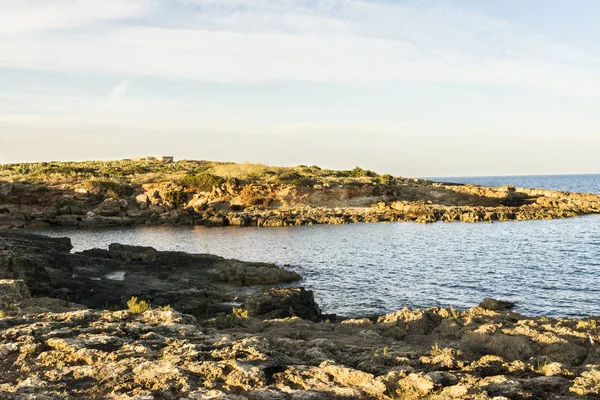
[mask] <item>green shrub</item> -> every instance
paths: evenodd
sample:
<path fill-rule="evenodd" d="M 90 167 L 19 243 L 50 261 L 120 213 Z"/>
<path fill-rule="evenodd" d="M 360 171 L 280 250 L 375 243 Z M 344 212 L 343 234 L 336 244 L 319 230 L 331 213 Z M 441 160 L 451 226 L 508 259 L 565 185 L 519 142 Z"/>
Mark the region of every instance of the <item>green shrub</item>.
<path fill-rule="evenodd" d="M 379 182 L 383 184 L 390 184 L 394 182 L 394 178 L 392 175 L 388 174 L 384 174 L 379 177 Z"/>
<path fill-rule="evenodd" d="M 186 203 L 188 198 L 188 194 L 186 192 L 179 190 L 172 190 L 165 193 L 164 198 L 166 201 L 174 205 L 177 205 Z"/>
<path fill-rule="evenodd" d="M 374 177 L 378 176 L 375 172 L 368 170 L 363 169 L 357 166 L 353 170 L 349 171 L 349 177 L 359 178 L 362 177 Z"/>
<path fill-rule="evenodd" d="M 232 311 L 232 315 L 236 318 L 240 319 L 244 319 L 248 318 L 248 311 L 242 308 L 233 308 Z"/>
<path fill-rule="evenodd" d="M 207 192 L 211 191 L 214 187 L 219 186 L 225 182 L 225 178 L 208 173 L 201 173 L 194 175 L 187 175 L 181 179 L 179 183 L 183 186 L 199 192 Z"/>
<path fill-rule="evenodd" d="M 133 297 L 127 302 L 128 310 L 129 310 L 131 314 L 140 314 L 145 312 L 151 309 L 150 303 L 146 301 L 142 300 L 140 301 L 137 297 Z"/>
<path fill-rule="evenodd" d="M 314 178 L 309 177 L 301 174 L 297 172 L 289 172 L 279 176 L 279 180 L 286 183 L 297 186 L 312 186 L 315 182 Z"/>
<path fill-rule="evenodd" d="M 5 312 L 2 310 L 0 310 L 0 318 L 4 318 L 5 316 Z"/>
<path fill-rule="evenodd" d="M 8 208 L 4 207 L 2 208 L 0 208 L 0 214 L 6 214 L 10 213 L 10 210 Z"/>
<path fill-rule="evenodd" d="M 117 182 L 97 180 L 89 180 L 84 182 L 83 181 L 84 188 L 88 190 L 89 192 L 97 194 L 104 194 L 110 197 L 117 198 L 122 197 L 126 197 L 131 196 L 134 192 L 133 188 L 129 185 L 125 184 L 121 184 Z"/>

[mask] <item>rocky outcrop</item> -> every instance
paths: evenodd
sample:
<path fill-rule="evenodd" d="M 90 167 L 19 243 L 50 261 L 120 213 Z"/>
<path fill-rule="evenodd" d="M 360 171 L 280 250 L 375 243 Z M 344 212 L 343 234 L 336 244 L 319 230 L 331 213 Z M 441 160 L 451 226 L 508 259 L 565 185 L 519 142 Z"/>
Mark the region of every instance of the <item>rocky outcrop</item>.
<path fill-rule="evenodd" d="M 24 293 L 0 321 L 0 398 L 13 399 L 49 398 L 56 399 L 86 398 L 131 399 L 385 399 L 591 399 L 600 397 L 600 339 L 595 320 L 529 318 L 510 311 L 496 312 L 477 307 L 463 312 L 438 308 L 423 310 L 403 310 L 373 319 L 357 319 L 338 322 L 314 322 L 297 317 L 275 318 L 266 314 L 257 319 L 238 314 L 200 320 L 173 310 L 153 309 L 136 315 L 128 310 L 108 311 L 86 309 L 65 302 L 59 307 L 50 299 L 39 298 L 35 309 L 22 307 L 29 300 Z M 0 284 L 0 299 L 11 295 L 21 283 Z M 285 293 L 271 295 L 286 298 Z"/>
<path fill-rule="evenodd" d="M 272 288 L 261 291 L 249 296 L 242 306 L 250 317 L 275 318 L 284 318 L 297 316 L 301 318 L 317 322 L 322 319 L 321 311 L 314 300 L 314 296 L 312 291 L 308 291 L 303 288 L 296 287 L 294 288 Z"/>
<path fill-rule="evenodd" d="M 208 255 L 158 251 L 153 248 L 114 244 L 107 248 L 72 254 L 70 240 L 11 232 L 0 232 L 0 325 L 0 398 L 15 399 L 45 398 L 174 399 L 427 399 L 507 399 L 600 398 L 600 336 L 597 319 L 527 317 L 506 309 L 511 304 L 486 298 L 480 306 L 464 311 L 436 307 L 424 310 L 404 309 L 378 317 L 351 319 L 324 317 L 310 292 L 298 287 L 270 287 L 274 283 L 296 280 L 299 276 L 270 264 L 241 262 Z M 143 307 L 127 301 L 132 295 L 151 302 Z"/>
<path fill-rule="evenodd" d="M 117 192 L 96 193 L 79 186 L 31 184 L 24 182 L 0 183 L 0 227 L 31 227 L 52 225 L 85 227 L 154 224 L 222 226 L 281 226 L 323 224 L 341 224 L 359 222 L 380 222 L 413 221 L 426 223 L 439 221 L 476 222 L 564 218 L 600 212 L 600 195 L 509 187 L 497 188 L 434 182 L 419 179 L 395 178 L 383 183 L 374 178 L 369 179 L 294 185 L 285 183 L 243 182 L 231 179 L 209 191 L 197 192 L 173 182 L 137 185 L 132 184 Z"/>
<path fill-rule="evenodd" d="M 121 307 L 133 296 L 148 300 L 154 305 L 170 305 L 179 310 L 201 317 L 230 310 L 232 303 L 242 303 L 248 294 L 267 285 L 296 281 L 301 279 L 299 275 L 272 264 L 243 262 L 210 255 L 190 254 L 179 252 L 161 252 L 149 247 L 140 247 L 112 244 L 108 250 L 94 249 L 72 254 L 70 241 L 66 238 L 58 239 L 5 231 L 0 233 L 0 279 L 21 279 L 33 295 L 51 297 L 96 308 Z"/>
<path fill-rule="evenodd" d="M 485 298 L 479 305 L 481 308 L 494 311 L 502 311 L 512 309 L 516 304 L 511 302 L 501 300 L 497 300 L 492 298 Z"/>

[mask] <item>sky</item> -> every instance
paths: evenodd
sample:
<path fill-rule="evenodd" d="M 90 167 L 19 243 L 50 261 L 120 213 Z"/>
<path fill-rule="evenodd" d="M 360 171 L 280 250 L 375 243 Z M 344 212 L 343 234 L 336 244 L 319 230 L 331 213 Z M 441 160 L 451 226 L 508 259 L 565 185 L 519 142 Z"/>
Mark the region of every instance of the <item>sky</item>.
<path fill-rule="evenodd" d="M 0 163 L 61 160 L 116 159 L 147 155 L 172 155 L 176 158 L 263 163 L 274 165 L 314 165 L 342 170 L 358 166 L 396 175 L 421 177 L 541 174 L 600 173 L 600 24 L 600 3 L 596 0 L 405 0 L 0 0 Z"/>

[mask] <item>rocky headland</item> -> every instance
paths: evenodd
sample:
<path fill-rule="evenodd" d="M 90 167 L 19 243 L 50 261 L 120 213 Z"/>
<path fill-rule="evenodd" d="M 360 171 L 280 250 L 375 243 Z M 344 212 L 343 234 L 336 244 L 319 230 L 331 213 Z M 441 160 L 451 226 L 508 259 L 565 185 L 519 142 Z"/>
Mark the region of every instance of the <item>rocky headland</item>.
<path fill-rule="evenodd" d="M 510 310 L 513 304 L 487 299 L 469 311 L 437 307 L 424 310 L 405 309 L 377 317 L 350 319 L 322 314 L 309 291 L 277 283 L 297 280 L 299 276 L 269 264 L 246 263 L 210 256 L 158 251 L 154 249 L 113 245 L 109 249 L 70 253 L 69 239 L 56 239 L 5 231 L 0 238 L 0 399 L 418 399 L 600 399 L 600 335 L 597 318 L 574 319 L 568 318 L 527 317 Z M 142 309 L 127 301 L 132 295 L 151 302 Z"/>
<path fill-rule="evenodd" d="M 277 226 L 405 221 L 428 222 L 442 221 L 483 222 L 564 218 L 600 212 L 600 195 L 511 187 L 496 188 L 447 183 L 377 174 L 360 168 L 348 171 L 335 171 L 303 166 L 289 168 L 201 161 L 183 161 L 172 163 L 144 161 L 106 162 L 14 164 L 0 165 L 0 228 L 59 226 L 122 226 L 148 224 L 167 224 L 221 226 Z"/>

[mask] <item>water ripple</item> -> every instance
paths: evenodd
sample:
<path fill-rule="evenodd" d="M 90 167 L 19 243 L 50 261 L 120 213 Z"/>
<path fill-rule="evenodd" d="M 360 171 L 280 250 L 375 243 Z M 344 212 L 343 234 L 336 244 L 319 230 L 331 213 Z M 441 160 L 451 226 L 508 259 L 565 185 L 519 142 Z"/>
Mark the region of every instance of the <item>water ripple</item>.
<path fill-rule="evenodd" d="M 467 307 L 475 305 L 485 296 L 499 297 L 516 302 L 520 311 L 531 315 L 567 316 L 600 315 L 600 304 L 597 300 L 600 289 L 600 248 L 594 240 L 600 230 L 600 216 L 589 216 L 574 219 L 485 224 L 440 223 L 425 225 L 411 223 L 292 227 L 286 228 L 227 228 L 152 227 L 93 230 L 57 229 L 42 231 L 53 236 L 70 236 L 77 250 L 95 247 L 106 247 L 113 242 L 150 246 L 163 250 L 174 250 L 213 254 L 250 261 L 263 261 L 286 265 L 303 276 L 303 285 L 314 290 L 317 300 L 326 312 L 353 316 L 374 314 L 393 311 L 405 306 L 422 307 L 437 305 Z"/>

